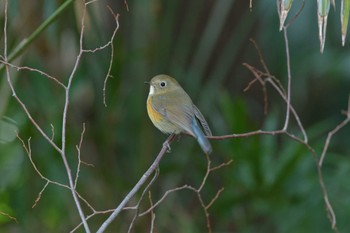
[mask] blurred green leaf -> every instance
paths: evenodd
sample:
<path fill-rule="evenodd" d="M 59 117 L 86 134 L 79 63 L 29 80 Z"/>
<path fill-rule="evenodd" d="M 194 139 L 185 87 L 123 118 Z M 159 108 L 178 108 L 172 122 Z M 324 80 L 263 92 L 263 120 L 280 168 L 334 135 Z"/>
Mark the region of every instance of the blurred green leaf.
<path fill-rule="evenodd" d="M 289 11 L 292 5 L 293 1 L 294 0 L 281 0 L 280 11 L 280 32 L 283 28 L 285 20 L 287 17 Z"/>
<path fill-rule="evenodd" d="M 18 128 L 15 122 L 11 119 L 7 117 L 2 117 L 2 119 L 0 119 L 0 143 L 8 143 L 12 141 L 16 138 L 16 133 L 18 132 Z"/>
<path fill-rule="evenodd" d="M 21 167 L 23 163 L 24 157 L 23 155 L 21 146 L 17 143 L 15 146 L 7 144 L 5 145 L 1 145 L 0 143 L 0 148 L 2 152 L 2 156 L 0 158 L 0 173 L 1 177 L 0 184 L 0 191 L 5 189 L 9 186 L 14 184 L 14 183 L 18 182 L 19 179 L 21 174 Z"/>
<path fill-rule="evenodd" d="M 14 217 L 10 214 L 13 214 L 13 210 L 7 203 L 1 202 L 0 203 L 0 224 L 5 224 L 13 222 L 15 222 L 15 220 L 10 217 Z M 3 198 L 2 196 L 1 198 Z M 10 216 L 7 216 L 8 215 Z"/>
<path fill-rule="evenodd" d="M 318 15 L 322 17 L 328 16 L 329 11 L 330 7 L 330 0 L 318 0 Z"/>
<path fill-rule="evenodd" d="M 320 48 L 320 52 L 323 54 L 326 37 L 327 23 L 329 10 L 330 8 L 330 0 L 319 0 L 317 1 L 318 5 L 318 26 L 319 32 Z"/>
<path fill-rule="evenodd" d="M 341 19 L 342 43 L 343 47 L 345 45 L 345 41 L 346 37 L 348 24 L 349 18 L 350 4 L 350 0 L 341 0 Z"/>

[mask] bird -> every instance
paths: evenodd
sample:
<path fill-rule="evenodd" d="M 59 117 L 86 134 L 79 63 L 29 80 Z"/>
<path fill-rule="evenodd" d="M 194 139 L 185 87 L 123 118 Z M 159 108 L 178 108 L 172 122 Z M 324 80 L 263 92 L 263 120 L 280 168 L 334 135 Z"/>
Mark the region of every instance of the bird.
<path fill-rule="evenodd" d="M 150 85 L 149 94 L 147 100 L 147 109 L 148 115 L 155 127 L 165 134 L 179 134 L 184 133 L 193 136 L 198 142 L 202 150 L 208 155 L 212 152 L 212 147 L 206 136 L 212 136 L 212 133 L 208 124 L 201 112 L 193 103 L 189 96 L 175 79 L 165 74 L 160 74 L 153 77 L 149 82 L 144 82 Z"/>

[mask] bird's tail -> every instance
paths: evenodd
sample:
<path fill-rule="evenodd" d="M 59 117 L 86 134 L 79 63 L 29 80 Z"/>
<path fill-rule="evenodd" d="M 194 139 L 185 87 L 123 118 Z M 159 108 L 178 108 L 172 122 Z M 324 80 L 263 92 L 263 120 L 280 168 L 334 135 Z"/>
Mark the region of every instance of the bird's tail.
<path fill-rule="evenodd" d="M 198 123 L 195 117 L 194 117 L 192 121 L 192 125 L 193 133 L 194 133 L 199 144 L 202 149 L 206 154 L 210 154 L 212 152 L 212 148 L 210 143 L 208 139 L 206 137 L 198 124 Z"/>

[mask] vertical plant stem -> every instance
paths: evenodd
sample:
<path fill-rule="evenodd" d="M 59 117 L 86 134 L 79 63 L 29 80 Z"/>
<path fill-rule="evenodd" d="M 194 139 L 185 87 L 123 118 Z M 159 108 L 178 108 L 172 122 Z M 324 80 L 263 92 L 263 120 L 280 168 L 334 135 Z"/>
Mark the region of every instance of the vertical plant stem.
<path fill-rule="evenodd" d="M 37 37 L 52 23 L 53 23 L 62 12 L 75 0 L 66 0 L 57 10 L 50 15 L 50 17 L 45 20 L 31 35 L 20 42 L 16 47 L 9 55 L 7 59 L 7 63 L 12 61 L 20 55 Z M 0 66 L 0 71 L 4 70 L 4 65 Z"/>
<path fill-rule="evenodd" d="M 287 86 L 287 106 L 285 122 L 283 129 L 284 130 L 286 131 L 288 127 L 289 122 L 290 110 L 291 102 L 290 104 L 291 98 L 291 75 L 290 58 L 289 45 L 287 31 L 287 27 L 284 27 L 284 31 L 285 47 L 286 51 L 287 67 L 287 73 L 288 77 Z"/>

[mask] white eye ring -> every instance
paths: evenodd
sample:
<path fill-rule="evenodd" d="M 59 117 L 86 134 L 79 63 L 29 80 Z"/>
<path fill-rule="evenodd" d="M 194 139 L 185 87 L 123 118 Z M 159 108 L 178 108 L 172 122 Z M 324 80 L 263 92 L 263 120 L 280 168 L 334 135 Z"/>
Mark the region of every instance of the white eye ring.
<path fill-rule="evenodd" d="M 159 85 L 160 85 L 161 88 L 165 87 L 167 84 L 165 81 L 161 81 Z"/>

